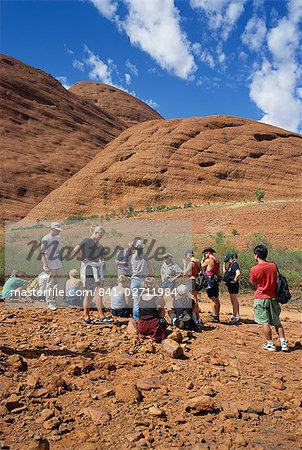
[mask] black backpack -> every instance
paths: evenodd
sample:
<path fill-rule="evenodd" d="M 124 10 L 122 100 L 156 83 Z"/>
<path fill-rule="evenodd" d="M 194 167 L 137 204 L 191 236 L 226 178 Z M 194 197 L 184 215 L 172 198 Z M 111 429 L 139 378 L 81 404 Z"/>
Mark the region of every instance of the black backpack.
<path fill-rule="evenodd" d="M 201 290 L 206 288 L 208 284 L 208 278 L 205 274 L 204 270 L 202 269 L 201 268 L 197 276 L 198 277 L 194 280 L 195 282 L 195 287 L 197 291 L 201 291 Z M 195 261 L 192 262 L 196 265 L 196 266 L 199 270 L 199 268 Z"/>
<path fill-rule="evenodd" d="M 288 302 L 291 298 L 292 297 L 289 288 L 287 280 L 285 276 L 281 274 L 276 263 L 273 263 L 276 265 L 277 271 L 277 292 L 276 296 L 279 303 L 282 304 L 287 304 Z"/>

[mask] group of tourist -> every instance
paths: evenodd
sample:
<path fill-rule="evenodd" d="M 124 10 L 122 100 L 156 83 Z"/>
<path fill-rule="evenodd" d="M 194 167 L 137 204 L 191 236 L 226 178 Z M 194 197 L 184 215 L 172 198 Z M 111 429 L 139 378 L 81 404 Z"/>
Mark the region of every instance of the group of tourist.
<path fill-rule="evenodd" d="M 106 231 L 100 226 L 93 227 L 89 236 L 78 243 L 72 253 L 80 262 L 80 276 L 75 268 L 69 272 L 69 280 L 65 280 L 61 251 L 61 223 L 53 222 L 50 227 L 50 232 L 41 239 L 41 253 L 43 269 L 38 286 L 46 292 L 45 299 L 49 309 L 54 310 L 65 301 L 70 305 L 83 307 L 85 324 L 109 323 L 113 321 L 112 317 L 134 317 L 141 337 L 147 337 L 159 342 L 166 337 L 167 317 L 173 326 L 183 329 L 199 329 L 204 327 L 200 318 L 199 295 L 201 290 L 200 277 L 202 273 L 204 279 L 203 288 L 212 302 L 212 313 L 209 320 L 215 323 L 220 323 L 220 310 L 219 289 L 221 281 L 225 282 L 232 305 L 233 312 L 228 324 L 235 325 L 240 322 L 238 297 L 241 273 L 237 253 L 227 253 L 224 258 L 222 270 L 212 247 L 205 248 L 202 252 L 203 256 L 201 260 L 195 257 L 192 249 L 186 249 L 182 268 L 175 262 L 172 255 L 168 253 L 164 254 L 160 272 L 160 283 L 153 277 L 151 263 L 144 251 L 142 239 L 137 238 L 134 242 L 130 242 L 118 252 L 115 261 L 117 269 L 117 284 L 110 289 L 110 316 L 106 315 L 104 309 L 104 287 L 106 268 L 104 257 L 104 246 L 100 243 Z M 271 325 L 275 326 L 281 345 L 281 350 L 289 351 L 280 319 L 281 308 L 276 298 L 277 278 L 277 269 L 275 264 L 266 260 L 268 252 L 264 245 L 258 245 L 254 250 L 254 257 L 257 265 L 250 269 L 250 282 L 256 286 L 254 305 L 255 321 L 263 326 L 263 333 L 266 339 L 263 348 L 269 351 L 276 351 L 272 338 Z M 2 298 L 13 298 L 16 292 L 29 287 L 24 272 L 14 271 L 11 277 L 6 281 L 2 293 Z M 98 311 L 98 320 L 92 320 L 90 312 L 92 298 Z"/>

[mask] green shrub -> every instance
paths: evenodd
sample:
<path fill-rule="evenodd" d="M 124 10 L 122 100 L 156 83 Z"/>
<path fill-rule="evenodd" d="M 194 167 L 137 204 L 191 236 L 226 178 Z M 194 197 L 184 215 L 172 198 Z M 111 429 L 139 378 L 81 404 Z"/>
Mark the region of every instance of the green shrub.
<path fill-rule="evenodd" d="M 183 208 L 192 208 L 194 206 L 193 203 L 189 202 L 188 203 L 184 203 Z"/>
<path fill-rule="evenodd" d="M 233 236 L 238 236 L 240 233 L 235 229 L 233 229 L 231 233 Z"/>
<path fill-rule="evenodd" d="M 255 195 L 258 201 L 259 202 L 260 202 L 264 199 L 265 195 L 265 191 L 263 189 L 259 188 L 257 188 L 254 192 Z"/>

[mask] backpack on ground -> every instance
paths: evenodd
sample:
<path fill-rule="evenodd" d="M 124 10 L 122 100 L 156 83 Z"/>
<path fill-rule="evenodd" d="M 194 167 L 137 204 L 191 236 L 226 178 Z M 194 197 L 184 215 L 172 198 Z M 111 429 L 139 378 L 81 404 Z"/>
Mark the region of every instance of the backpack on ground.
<path fill-rule="evenodd" d="M 281 274 L 276 263 L 273 263 L 276 265 L 277 271 L 277 291 L 276 295 L 277 299 L 280 304 L 287 304 L 288 302 L 291 298 L 292 297 L 289 288 L 287 280 L 285 276 Z"/>
<path fill-rule="evenodd" d="M 185 311 L 178 316 L 175 322 L 175 326 L 180 329 L 185 330 L 190 330 L 194 325 L 194 321 L 191 315 L 188 311 L 185 310 Z"/>

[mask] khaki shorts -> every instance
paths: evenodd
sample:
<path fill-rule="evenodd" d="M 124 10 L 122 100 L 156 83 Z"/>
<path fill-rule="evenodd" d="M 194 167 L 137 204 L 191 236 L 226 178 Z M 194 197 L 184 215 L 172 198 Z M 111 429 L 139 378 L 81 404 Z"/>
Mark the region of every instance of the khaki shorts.
<path fill-rule="evenodd" d="M 280 318 L 281 308 L 279 304 L 277 299 L 273 298 L 266 299 L 254 299 L 254 311 L 255 319 L 256 323 L 265 325 L 264 324 L 277 326 L 280 325 Z"/>

